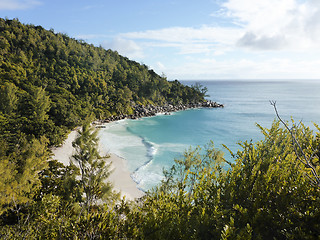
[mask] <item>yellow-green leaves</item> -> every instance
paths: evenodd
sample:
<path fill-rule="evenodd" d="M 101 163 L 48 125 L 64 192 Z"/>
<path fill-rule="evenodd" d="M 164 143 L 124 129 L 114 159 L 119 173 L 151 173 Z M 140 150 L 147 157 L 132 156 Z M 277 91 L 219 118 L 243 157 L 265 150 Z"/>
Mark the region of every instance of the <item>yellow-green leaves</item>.
<path fill-rule="evenodd" d="M 24 143 L 16 149 L 16 153 L 11 154 L 7 157 L 1 157 L 0 162 L 0 175 L 1 179 L 0 190 L 0 196 L 1 210 L 2 212 L 9 209 L 14 208 L 23 203 L 32 202 L 37 189 L 40 187 L 40 183 L 38 173 L 47 165 L 47 161 L 49 154 L 46 146 L 47 142 L 46 138 L 41 138 L 41 141 L 34 139 L 29 143 Z"/>
<path fill-rule="evenodd" d="M 109 170 L 111 163 L 107 164 L 105 160 L 108 157 L 101 157 L 98 148 L 98 143 L 97 132 L 90 124 L 89 119 L 82 127 L 78 132 L 79 136 L 75 140 L 73 143 L 73 147 L 75 148 L 76 152 L 71 158 L 79 169 L 80 171 L 80 182 L 82 186 L 83 190 L 85 194 L 85 205 L 87 209 L 88 209 L 100 199 L 105 200 L 109 198 L 115 197 L 112 192 L 112 184 L 109 182 L 107 180 L 111 172 Z"/>

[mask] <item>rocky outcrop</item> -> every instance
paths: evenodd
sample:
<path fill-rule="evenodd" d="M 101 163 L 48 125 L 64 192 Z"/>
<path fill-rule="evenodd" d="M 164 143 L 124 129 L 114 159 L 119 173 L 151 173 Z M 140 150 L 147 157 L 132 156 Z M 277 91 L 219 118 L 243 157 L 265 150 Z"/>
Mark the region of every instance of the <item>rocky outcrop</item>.
<path fill-rule="evenodd" d="M 102 123 L 106 123 L 119 120 L 126 119 L 136 119 L 144 117 L 149 117 L 154 116 L 157 114 L 162 113 L 168 115 L 172 112 L 180 111 L 195 108 L 219 108 L 224 107 L 224 105 L 219 103 L 215 102 L 209 100 L 204 102 L 187 104 L 180 104 L 176 105 L 170 104 L 166 104 L 162 106 L 148 105 L 147 106 L 139 105 L 134 106 L 134 113 L 131 115 L 124 115 L 112 116 L 104 120 L 94 123 L 98 125 Z"/>

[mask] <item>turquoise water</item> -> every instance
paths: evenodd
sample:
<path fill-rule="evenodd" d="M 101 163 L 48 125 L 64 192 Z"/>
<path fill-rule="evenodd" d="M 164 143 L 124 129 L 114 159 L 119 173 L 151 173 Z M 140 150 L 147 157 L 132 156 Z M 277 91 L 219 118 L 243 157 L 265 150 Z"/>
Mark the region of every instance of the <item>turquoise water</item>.
<path fill-rule="evenodd" d="M 177 112 L 170 115 L 160 115 L 153 117 L 136 120 L 123 120 L 107 124 L 106 128 L 100 131 L 100 141 L 105 149 L 126 159 L 128 168 L 132 174 L 131 176 L 142 190 L 148 190 L 160 182 L 162 178 L 163 167 L 168 169 L 173 163 L 174 158 L 179 158 L 183 152 L 191 146 L 204 145 L 213 140 L 216 148 L 220 149 L 226 152 L 226 157 L 231 158 L 222 145 L 226 144 L 233 152 L 238 149 L 238 142 L 252 139 L 254 141 L 260 140 L 262 135 L 256 126 L 256 122 L 265 127 L 269 128 L 275 118 L 274 108 L 270 105 L 269 100 L 277 100 L 277 108 L 283 119 L 288 120 L 292 117 L 296 121 L 302 120 L 305 125 L 312 126 L 313 122 L 320 124 L 320 82 L 314 81 L 270 82 L 208 81 L 200 82 L 208 88 L 209 99 L 222 103 L 226 107 L 215 109 L 199 109 Z M 191 85 L 194 82 L 182 82 Z"/>

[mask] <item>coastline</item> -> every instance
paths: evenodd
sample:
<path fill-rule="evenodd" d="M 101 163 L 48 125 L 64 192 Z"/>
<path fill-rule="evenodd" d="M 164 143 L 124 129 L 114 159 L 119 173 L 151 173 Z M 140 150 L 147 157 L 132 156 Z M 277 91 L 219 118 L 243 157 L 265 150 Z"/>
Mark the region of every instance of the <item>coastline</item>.
<path fill-rule="evenodd" d="M 107 161 L 112 162 L 111 169 L 113 171 L 109 177 L 108 180 L 113 183 L 113 187 L 115 190 L 120 192 L 121 197 L 122 199 L 125 195 L 125 199 L 132 200 L 143 197 L 145 194 L 144 192 L 137 188 L 137 185 L 135 181 L 131 178 L 130 173 L 126 165 L 126 160 L 116 155 L 111 153 L 109 159 L 108 157 Z"/>
<path fill-rule="evenodd" d="M 124 197 L 129 200 L 133 200 L 141 197 L 145 195 L 145 193 L 137 187 L 137 183 L 131 178 L 130 172 L 127 167 L 126 159 L 120 157 L 113 153 L 106 152 L 100 144 L 98 147 L 102 156 L 105 155 L 110 155 L 106 160 L 107 163 L 112 162 L 110 171 L 112 171 L 107 181 L 109 181 L 113 184 L 113 188 L 120 193 L 121 198 Z M 151 117 L 160 114 L 170 115 L 171 112 L 174 112 L 197 108 L 223 108 L 225 105 L 210 101 L 191 104 L 182 104 L 176 105 L 166 104 L 162 106 L 157 106 L 151 105 L 145 106 L 139 105 L 135 106 L 135 111 L 133 115 L 125 115 L 113 116 L 103 120 L 97 120 L 92 123 L 96 128 L 104 128 L 107 123 L 118 121 L 124 119 L 136 119 L 144 117 Z M 51 149 L 53 154 L 52 158 L 62 163 L 66 166 L 70 164 L 70 157 L 72 156 L 74 149 L 71 144 L 77 136 L 77 130 L 74 130 L 69 133 L 67 138 L 62 145 L 62 146 Z"/>
<path fill-rule="evenodd" d="M 137 185 L 131 177 L 126 165 L 126 160 L 110 152 L 110 157 L 106 159 L 107 163 L 112 162 L 111 168 L 112 172 L 107 180 L 113 184 L 113 188 L 120 193 L 121 198 L 125 197 L 128 200 L 133 200 L 144 196 L 144 192 L 137 188 Z M 53 154 L 52 158 L 62 163 L 66 166 L 70 164 L 70 157 L 72 156 L 74 149 L 72 146 L 72 143 L 75 139 L 77 135 L 77 130 L 73 130 L 69 134 L 67 138 L 64 142 L 62 146 L 52 149 L 52 154 Z M 101 155 L 106 155 L 107 153 L 103 151 L 100 145 L 99 150 L 101 153 Z"/>
<path fill-rule="evenodd" d="M 138 119 L 144 117 L 150 117 L 155 116 L 158 114 L 166 114 L 170 115 L 171 112 L 183 111 L 185 110 L 199 108 L 223 108 L 224 106 L 225 105 L 209 100 L 205 100 L 207 101 L 195 103 L 173 105 L 167 103 L 161 106 L 152 105 L 152 104 L 146 106 L 140 105 L 138 105 L 134 106 L 134 113 L 130 115 L 123 114 L 125 115 L 112 116 L 106 119 L 93 121 L 93 123 L 97 128 L 101 127 L 102 128 L 104 127 L 99 124 L 103 124 L 120 120 L 127 119 Z M 101 126 L 96 126 L 99 125 Z"/>

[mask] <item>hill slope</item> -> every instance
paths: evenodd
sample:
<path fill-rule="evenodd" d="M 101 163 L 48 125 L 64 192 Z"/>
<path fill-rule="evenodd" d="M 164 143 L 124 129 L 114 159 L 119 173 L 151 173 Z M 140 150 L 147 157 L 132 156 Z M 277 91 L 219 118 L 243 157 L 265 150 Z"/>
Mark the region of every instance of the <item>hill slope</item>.
<path fill-rule="evenodd" d="M 203 101 L 205 93 L 198 88 L 185 86 L 177 81 L 170 82 L 147 67 L 120 55 L 114 51 L 103 49 L 69 37 L 64 34 L 56 33 L 46 30 L 40 26 L 25 25 L 16 20 L 0 19 L 0 98 L 0 133 L 9 136 L 11 143 L 18 141 L 14 137 L 17 132 L 22 132 L 28 136 L 33 136 L 37 138 L 44 135 L 50 140 L 50 144 L 59 144 L 66 130 L 74 127 L 80 124 L 82 119 L 93 113 L 96 119 L 102 119 L 123 114 L 133 114 L 135 104 L 145 105 L 150 104 L 158 105 L 198 102 Z M 13 125 L 18 127 L 13 130 Z"/>

